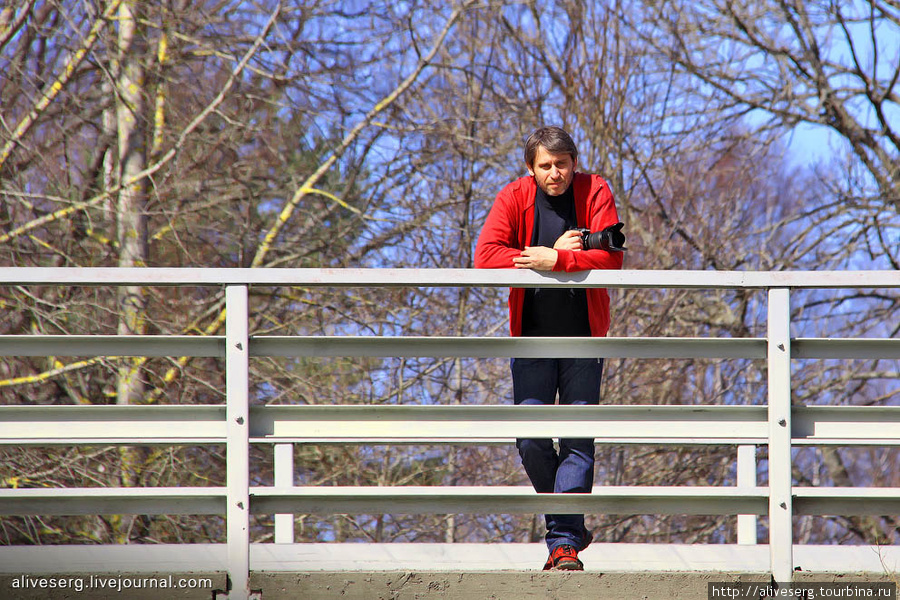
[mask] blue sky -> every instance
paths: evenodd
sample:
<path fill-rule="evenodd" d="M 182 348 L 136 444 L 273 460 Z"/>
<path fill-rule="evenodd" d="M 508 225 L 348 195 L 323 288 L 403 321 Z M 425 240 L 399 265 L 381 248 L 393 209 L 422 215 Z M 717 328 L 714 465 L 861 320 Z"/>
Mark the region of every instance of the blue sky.
<path fill-rule="evenodd" d="M 843 152 L 841 147 L 844 143 L 839 135 L 829 128 L 822 126 L 807 124 L 798 124 L 786 139 L 792 165 L 800 167 L 806 167 L 823 161 L 835 156 L 836 152 Z"/>

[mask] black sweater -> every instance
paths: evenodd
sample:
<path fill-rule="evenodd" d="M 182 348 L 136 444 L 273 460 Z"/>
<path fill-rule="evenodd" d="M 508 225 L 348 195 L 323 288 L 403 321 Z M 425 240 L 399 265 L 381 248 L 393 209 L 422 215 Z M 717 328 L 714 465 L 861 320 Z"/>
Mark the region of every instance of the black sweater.
<path fill-rule="evenodd" d="M 526 290 L 523 311 L 523 336 L 573 336 L 578 337 L 591 335 L 588 316 L 586 294 L 584 288 L 532 288 Z M 535 197 L 534 224 L 531 246 L 543 246 L 552 248 L 557 239 L 566 231 L 577 227 L 573 190 L 571 185 L 564 193 L 557 197 L 549 196 L 538 187 Z"/>

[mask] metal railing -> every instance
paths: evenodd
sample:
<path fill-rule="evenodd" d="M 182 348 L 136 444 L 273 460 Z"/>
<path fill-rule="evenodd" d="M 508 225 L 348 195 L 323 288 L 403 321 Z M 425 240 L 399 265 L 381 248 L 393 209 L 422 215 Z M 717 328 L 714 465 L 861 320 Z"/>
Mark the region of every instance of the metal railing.
<path fill-rule="evenodd" d="M 0 406 L 0 445 L 226 445 L 227 486 L 202 488 L 0 489 L 0 515 L 143 514 L 225 514 L 227 543 L 194 545 L 185 551 L 176 546 L 0 547 L 0 565 L 9 572 L 72 569 L 82 571 L 227 571 L 232 599 L 249 598 L 250 573 L 255 570 L 302 570 L 309 567 L 309 551 L 293 541 L 293 513 L 531 513 L 554 512 L 738 515 L 738 544 L 711 560 L 708 548 L 656 548 L 657 563 L 641 548 L 643 567 L 675 560 L 689 569 L 698 567 L 686 557 L 693 552 L 715 568 L 768 570 L 777 581 L 791 581 L 797 550 L 805 559 L 827 564 L 826 556 L 851 569 L 860 555 L 838 547 L 807 549 L 793 545 L 793 515 L 900 514 L 900 488 L 816 488 L 792 486 L 792 448 L 796 446 L 900 445 L 900 407 L 791 406 L 791 360 L 798 358 L 900 359 L 900 339 L 848 339 L 792 338 L 790 290 L 807 288 L 900 288 L 900 271 L 809 272 L 599 271 L 559 274 L 509 270 L 422 269 L 224 269 L 0 268 L 0 285 L 111 286 L 225 286 L 227 318 L 225 336 L 0 336 L 0 356 L 201 356 L 226 358 L 226 405 L 220 406 Z M 742 339 L 680 338 L 529 339 L 433 337 L 282 337 L 249 335 L 248 286 L 322 287 L 563 287 L 752 289 L 768 291 L 767 337 Z M 502 357 L 742 358 L 767 360 L 767 404 L 758 406 L 602 406 L 598 407 L 426 406 L 249 406 L 249 360 L 255 356 Z M 596 486 L 591 494 L 539 495 L 524 487 L 299 487 L 293 485 L 293 443 L 495 443 L 526 437 L 594 437 L 600 443 L 683 445 L 734 445 L 737 449 L 737 486 L 669 487 Z M 249 460 L 251 444 L 275 445 L 275 486 L 250 486 Z M 275 514 L 275 544 L 250 544 L 250 514 Z M 756 485 L 755 447 L 768 446 L 768 487 Z M 769 545 L 756 545 L 756 516 L 768 516 Z M 886 549 L 876 559 L 881 565 L 900 558 Z M 427 554 L 427 545 L 415 544 L 415 555 Z M 873 561 L 861 558 L 862 570 Z M 466 543 L 465 554 L 478 551 Z"/>

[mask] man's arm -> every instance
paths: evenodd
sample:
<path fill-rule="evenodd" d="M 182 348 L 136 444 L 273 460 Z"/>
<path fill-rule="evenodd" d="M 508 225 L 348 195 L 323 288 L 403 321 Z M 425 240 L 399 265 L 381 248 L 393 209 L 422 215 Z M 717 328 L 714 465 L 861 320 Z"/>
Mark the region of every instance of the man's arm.
<path fill-rule="evenodd" d="M 490 211 L 477 241 L 474 259 L 474 268 L 513 268 L 515 258 L 520 256 L 522 251 L 518 246 L 518 227 L 522 225 L 517 217 L 514 203 L 508 189 L 504 189 L 497 197 Z"/>
<path fill-rule="evenodd" d="M 559 250 L 578 252 L 582 250 L 581 236 L 579 232 L 571 230 L 564 233 L 556 241 L 552 249 L 542 246 L 532 247 L 527 245 L 519 257 L 512 259 L 516 268 L 528 268 L 538 270 L 553 270 L 559 259 Z"/>
<path fill-rule="evenodd" d="M 553 270 L 569 272 L 592 269 L 621 269 L 623 265 L 623 252 L 609 252 L 601 249 L 583 250 L 560 249 Z M 593 203 L 593 210 L 588 219 L 589 227 L 592 231 L 600 231 L 619 222 L 614 200 L 608 184 L 604 183 Z"/>

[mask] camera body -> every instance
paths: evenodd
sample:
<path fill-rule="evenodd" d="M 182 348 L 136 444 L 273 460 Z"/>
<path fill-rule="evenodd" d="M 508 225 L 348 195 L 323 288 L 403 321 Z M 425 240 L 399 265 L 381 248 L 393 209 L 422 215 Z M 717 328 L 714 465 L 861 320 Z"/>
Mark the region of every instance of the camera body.
<path fill-rule="evenodd" d="M 578 228 L 577 230 L 581 235 L 582 248 L 586 250 L 595 249 L 600 249 L 610 252 L 622 252 L 628 249 L 624 247 L 625 240 L 625 236 L 621 231 L 624 224 L 620 222 L 608 227 L 601 231 L 593 232 L 586 228 Z"/>

